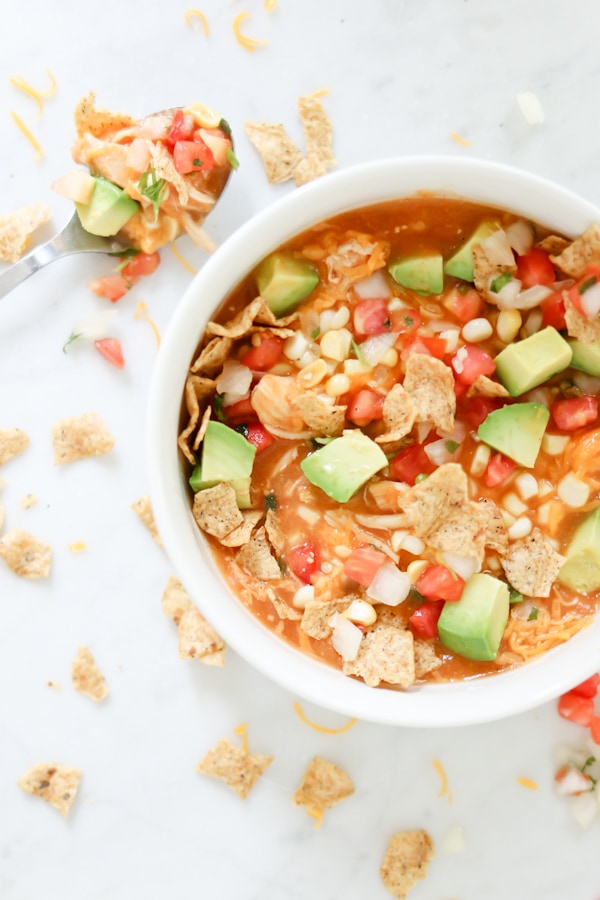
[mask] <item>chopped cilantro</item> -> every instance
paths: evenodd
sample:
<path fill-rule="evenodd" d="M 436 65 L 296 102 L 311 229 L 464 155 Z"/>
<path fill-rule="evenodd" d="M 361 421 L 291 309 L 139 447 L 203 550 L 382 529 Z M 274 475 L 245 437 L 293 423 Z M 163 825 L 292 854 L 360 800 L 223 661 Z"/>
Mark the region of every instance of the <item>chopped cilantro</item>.
<path fill-rule="evenodd" d="M 239 169 L 240 163 L 232 149 L 228 148 L 226 153 L 226 157 L 232 169 L 235 170 Z"/>
<path fill-rule="evenodd" d="M 579 294 L 581 295 L 591 287 L 597 283 L 597 276 L 592 276 L 585 280 L 578 288 Z"/>
<path fill-rule="evenodd" d="M 218 127 L 227 137 L 231 137 L 232 131 L 231 133 L 231 128 L 229 124 L 226 119 L 222 118 L 219 122 Z"/>
<path fill-rule="evenodd" d="M 513 280 L 513 276 L 510 272 L 505 272 L 494 279 L 491 284 L 491 290 L 496 293 L 497 293 L 508 283 Z"/>
<path fill-rule="evenodd" d="M 287 569 L 287 565 L 284 559 L 280 557 L 277 560 L 278 565 L 280 569 L 282 575 L 284 575 L 285 574 Z"/>
<path fill-rule="evenodd" d="M 123 260 L 128 260 L 140 254 L 141 251 L 135 248 L 132 247 L 110 252 L 106 255 L 117 257 Z"/>
<path fill-rule="evenodd" d="M 277 510 L 277 500 L 275 494 L 270 493 L 265 495 L 265 508 L 268 512 L 268 510 Z"/>
<path fill-rule="evenodd" d="M 72 332 L 62 348 L 62 352 L 66 354 L 68 346 L 79 338 L 81 337 L 81 333 Z"/>
<path fill-rule="evenodd" d="M 353 339 L 351 343 L 352 349 L 356 357 L 361 364 L 361 365 L 366 366 L 368 365 L 362 352 L 360 347 L 354 339 Z"/>
<path fill-rule="evenodd" d="M 461 444 L 453 440 L 446 440 L 444 443 L 447 450 L 450 454 L 454 454 Z"/>
<path fill-rule="evenodd" d="M 317 326 L 311 333 L 311 339 L 315 340 L 320 334 L 320 327 Z"/>
<path fill-rule="evenodd" d="M 421 603 L 425 601 L 425 597 L 418 592 L 416 588 L 413 585 L 410 589 L 409 594 L 411 600 L 417 601 Z"/>
<path fill-rule="evenodd" d="M 223 413 L 224 397 L 223 395 L 216 393 L 213 399 L 213 406 L 217 420 L 221 422 L 225 422 L 225 417 Z"/>
<path fill-rule="evenodd" d="M 524 599 L 524 595 L 512 587 L 509 587 L 509 600 L 510 604 L 521 603 Z"/>
<path fill-rule="evenodd" d="M 383 323 L 383 327 L 387 329 L 391 329 L 391 327 L 392 323 L 390 318 L 388 317 Z"/>
<path fill-rule="evenodd" d="M 155 215 L 155 221 L 157 220 L 159 208 L 163 198 L 166 188 L 166 182 L 164 178 L 157 178 L 155 170 L 153 165 L 151 165 L 151 171 L 143 173 L 139 181 L 138 186 L 141 194 L 149 199 L 152 203 Z"/>
<path fill-rule="evenodd" d="M 583 771 L 587 768 L 592 765 L 596 762 L 596 758 L 593 756 L 589 756 L 586 760 L 582 768 L 582 772 Z"/>
<path fill-rule="evenodd" d="M 409 327 L 411 327 L 414 323 L 414 318 L 411 316 L 406 314 L 402 314 L 402 319 L 405 325 Z"/>
<path fill-rule="evenodd" d="M 528 617 L 528 621 L 533 621 L 537 620 L 538 616 L 538 609 L 535 607 L 533 607 L 530 612 Z"/>
<path fill-rule="evenodd" d="M 426 480 L 429 476 L 429 475 L 425 473 L 421 473 L 416 476 L 415 480 L 415 484 L 417 484 L 421 483 Z"/>
<path fill-rule="evenodd" d="M 200 167 L 203 165 L 202 161 L 198 158 L 194 158 L 193 161 L 193 165 L 196 167 Z"/>
<path fill-rule="evenodd" d="M 246 438 L 248 438 L 249 429 L 247 424 L 238 424 L 234 426 L 234 430 L 239 433 L 243 435 Z"/>

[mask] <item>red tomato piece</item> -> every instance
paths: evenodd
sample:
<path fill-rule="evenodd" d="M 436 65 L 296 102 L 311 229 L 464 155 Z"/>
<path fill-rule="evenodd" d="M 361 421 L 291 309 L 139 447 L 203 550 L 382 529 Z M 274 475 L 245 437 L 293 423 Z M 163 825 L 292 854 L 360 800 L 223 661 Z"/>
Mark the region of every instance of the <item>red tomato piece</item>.
<path fill-rule="evenodd" d="M 425 336 L 416 334 L 411 337 L 405 342 L 401 357 L 405 359 L 413 353 L 423 353 L 441 360 L 447 352 L 447 344 L 444 338 Z"/>
<path fill-rule="evenodd" d="M 479 347 L 473 344 L 469 344 L 460 348 L 452 357 L 450 361 L 452 367 L 455 373 L 457 380 L 464 384 L 469 385 L 473 384 L 480 375 L 491 375 L 495 371 L 496 365 L 491 355 Z"/>
<path fill-rule="evenodd" d="M 534 247 L 525 254 L 517 258 L 517 277 L 521 282 L 523 290 L 536 285 L 543 285 L 548 286 L 552 284 L 556 281 L 556 276 L 553 265 L 547 252 L 540 248 Z"/>
<path fill-rule="evenodd" d="M 596 715 L 593 715 L 589 724 L 591 738 L 596 744 L 600 744 L 600 716 Z"/>
<path fill-rule="evenodd" d="M 590 726 L 594 713 L 594 703 L 592 698 L 579 696 L 571 690 L 561 696 L 558 701 L 558 712 L 564 718 L 570 721 L 585 727 Z"/>
<path fill-rule="evenodd" d="M 391 331 L 395 333 L 402 334 L 409 333 L 417 330 L 422 324 L 422 319 L 418 311 L 412 308 L 401 308 L 390 311 L 391 327 Z"/>
<path fill-rule="evenodd" d="M 112 302 L 116 302 L 130 290 L 134 282 L 132 279 L 126 279 L 121 274 L 102 277 L 94 280 L 88 284 L 90 290 L 98 296 L 108 299 Z"/>
<path fill-rule="evenodd" d="M 179 141 L 191 141 L 195 130 L 195 118 L 191 115 L 185 115 L 182 109 L 177 109 L 173 117 L 172 123 L 164 138 L 166 144 L 172 147 Z"/>
<path fill-rule="evenodd" d="M 150 276 L 156 269 L 160 262 L 160 254 L 156 251 L 150 254 L 140 253 L 131 258 L 121 270 L 121 275 L 126 278 L 132 279 L 141 276 Z"/>
<path fill-rule="evenodd" d="M 249 397 L 223 407 L 223 413 L 227 419 L 229 424 L 237 424 L 247 422 L 249 419 L 256 420 L 257 416 L 251 402 L 251 398 Z"/>
<path fill-rule="evenodd" d="M 465 421 L 469 428 L 474 430 L 478 428 L 491 412 L 502 407 L 505 403 L 497 398 L 485 397 L 481 395 L 476 395 L 470 398 L 466 398 L 461 407 L 461 418 Z"/>
<path fill-rule="evenodd" d="M 597 696 L 600 685 L 600 674 L 595 674 L 572 689 L 571 692 L 580 696 L 592 698 Z"/>
<path fill-rule="evenodd" d="M 387 304 L 387 298 L 369 298 L 359 302 L 354 309 L 353 318 L 353 324 L 355 335 L 374 335 L 392 331 L 392 324 Z"/>
<path fill-rule="evenodd" d="M 420 576 L 415 586 L 419 594 L 430 600 L 442 600 L 450 602 L 457 602 L 462 595 L 466 580 L 443 565 L 434 564 L 428 567 Z"/>
<path fill-rule="evenodd" d="M 596 398 L 590 395 L 556 400 L 550 407 L 551 416 L 559 429 L 570 432 L 596 421 L 598 417 L 598 402 Z"/>
<path fill-rule="evenodd" d="M 450 293 L 442 304 L 462 323 L 466 323 L 479 316 L 483 307 L 483 302 L 480 296 L 476 290 L 470 289 L 464 293 L 455 288 Z"/>
<path fill-rule="evenodd" d="M 353 550 L 344 563 L 344 574 L 348 577 L 357 582 L 366 588 L 370 585 L 376 573 L 387 558 L 384 553 L 370 546 L 363 546 Z"/>
<path fill-rule="evenodd" d="M 95 347 L 108 362 L 120 369 L 124 369 L 124 360 L 121 343 L 118 339 L 112 338 L 97 339 L 94 343 Z"/>
<path fill-rule="evenodd" d="M 400 451 L 390 462 L 391 477 L 395 480 L 402 481 L 414 486 L 417 476 L 421 474 L 430 474 L 434 471 L 435 467 L 425 452 L 422 444 L 413 444 Z"/>
<path fill-rule="evenodd" d="M 173 159 L 176 170 L 182 175 L 197 171 L 209 171 L 214 167 L 215 163 L 214 156 L 204 141 L 199 138 L 197 138 L 192 141 L 177 141 L 173 148 Z"/>
<path fill-rule="evenodd" d="M 444 601 L 440 600 L 424 601 L 408 618 L 408 624 L 415 637 L 427 640 L 438 637 L 438 628 L 437 624 L 444 606 Z"/>
<path fill-rule="evenodd" d="M 260 422 L 252 422 L 247 425 L 247 430 L 245 434 L 247 440 L 257 448 L 257 454 L 264 450 L 273 443 L 274 438 Z"/>
<path fill-rule="evenodd" d="M 349 398 L 346 414 L 346 418 L 356 424 L 362 427 L 374 420 L 381 419 L 383 415 L 383 403 L 386 397 L 379 392 L 367 389 L 362 389 Z"/>
<path fill-rule="evenodd" d="M 265 371 L 273 367 L 279 360 L 282 353 L 283 343 L 283 339 L 268 332 L 260 336 L 260 343 L 257 345 L 252 345 L 249 350 L 242 355 L 241 362 L 254 371 Z"/>
<path fill-rule="evenodd" d="M 500 453 L 496 453 L 490 458 L 484 474 L 484 479 L 486 486 L 491 488 L 504 483 L 512 474 L 517 467 L 517 463 Z"/>
<path fill-rule="evenodd" d="M 320 554 L 318 548 L 314 542 L 307 541 L 302 544 L 292 548 L 286 553 L 286 561 L 288 566 L 297 577 L 306 584 L 311 583 L 312 576 L 317 572 L 320 567 Z"/>
<path fill-rule="evenodd" d="M 565 310 L 564 298 L 561 291 L 550 295 L 540 303 L 540 307 L 543 313 L 542 325 L 554 327 L 558 331 L 566 329 Z"/>

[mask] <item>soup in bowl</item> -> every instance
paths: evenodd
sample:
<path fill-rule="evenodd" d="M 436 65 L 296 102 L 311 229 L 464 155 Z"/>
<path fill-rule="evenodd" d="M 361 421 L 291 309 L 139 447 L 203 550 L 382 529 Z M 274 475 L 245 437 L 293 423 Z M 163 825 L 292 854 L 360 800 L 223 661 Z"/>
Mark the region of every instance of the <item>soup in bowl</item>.
<path fill-rule="evenodd" d="M 240 655 L 296 694 L 359 718 L 406 725 L 450 725 L 498 718 L 538 704 L 587 677 L 598 665 L 597 597 L 600 591 L 599 516 L 600 285 L 599 211 L 581 199 L 529 174 L 477 161 L 424 159 L 386 161 L 338 173 L 288 196 L 235 233 L 197 275 L 174 315 L 159 356 L 149 409 L 150 487 L 158 526 L 177 573 L 202 612 Z"/>

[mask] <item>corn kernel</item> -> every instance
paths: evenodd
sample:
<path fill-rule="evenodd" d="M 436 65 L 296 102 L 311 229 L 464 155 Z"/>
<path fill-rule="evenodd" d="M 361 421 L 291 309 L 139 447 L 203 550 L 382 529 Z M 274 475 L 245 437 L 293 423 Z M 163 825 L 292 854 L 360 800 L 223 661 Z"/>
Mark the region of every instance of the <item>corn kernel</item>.
<path fill-rule="evenodd" d="M 487 467 L 491 454 L 491 448 L 487 445 L 482 443 L 477 446 L 471 462 L 470 473 L 473 476 L 482 476 Z"/>
<path fill-rule="evenodd" d="M 386 366 L 392 368 L 396 366 L 398 362 L 398 352 L 394 347 L 390 347 L 386 352 L 380 361 L 381 364 Z"/>
<path fill-rule="evenodd" d="M 520 473 L 515 479 L 514 483 L 520 496 L 523 500 L 527 500 L 537 495 L 538 493 L 538 483 L 535 477 L 530 473 Z"/>
<path fill-rule="evenodd" d="M 539 309 L 534 309 L 527 318 L 522 330 L 525 337 L 531 336 L 539 330 L 543 320 L 543 312 Z"/>
<path fill-rule="evenodd" d="M 341 329 L 350 321 L 350 311 L 347 306 L 342 306 L 334 312 L 332 318 L 330 327 L 334 329 Z"/>
<path fill-rule="evenodd" d="M 465 324 L 462 329 L 462 335 L 464 340 L 471 343 L 476 343 L 485 340 L 491 336 L 493 332 L 492 324 L 484 317 L 473 319 Z"/>
<path fill-rule="evenodd" d="M 325 392 L 332 397 L 337 397 L 348 392 L 350 388 L 350 380 L 346 374 L 338 373 L 329 378 L 325 385 Z"/>
<path fill-rule="evenodd" d="M 515 540 L 524 538 L 531 532 L 532 528 L 531 520 L 527 516 L 523 516 L 516 519 L 514 523 L 509 527 L 507 532 L 510 539 Z"/>
<path fill-rule="evenodd" d="M 572 508 L 579 508 L 585 505 L 589 499 L 590 493 L 590 486 L 586 483 L 576 478 L 570 471 L 568 474 L 563 477 L 557 486 L 557 493 L 561 500 L 567 505 Z"/>
<path fill-rule="evenodd" d="M 377 614 L 373 606 L 368 602 L 362 599 L 353 599 L 345 611 L 339 614 L 355 624 L 367 626 L 374 624 L 377 618 Z"/>
<path fill-rule="evenodd" d="M 496 321 L 496 332 L 499 339 L 505 343 L 509 343 L 513 341 L 522 325 L 522 317 L 520 311 L 513 309 L 501 310 Z"/>
<path fill-rule="evenodd" d="M 542 440 L 541 449 L 546 453 L 550 455 L 557 456 L 563 453 L 570 438 L 566 435 L 560 435 L 544 433 Z"/>
<path fill-rule="evenodd" d="M 427 560 L 418 559 L 420 560 L 415 560 L 408 565 L 406 571 L 410 578 L 411 584 L 415 585 L 420 576 L 430 564 Z"/>
<path fill-rule="evenodd" d="M 295 608 L 303 610 L 308 602 L 314 599 L 314 587 L 311 585 L 304 585 L 295 592 L 292 602 Z"/>
<path fill-rule="evenodd" d="M 346 356 L 343 338 L 339 331 L 329 330 L 324 333 L 320 342 L 320 350 L 323 357 L 341 362 Z"/>
<path fill-rule="evenodd" d="M 521 516 L 528 511 L 528 508 L 514 492 L 508 492 L 503 499 L 503 505 L 504 509 L 514 516 L 517 517 Z"/>
<path fill-rule="evenodd" d="M 307 340 L 301 331 L 296 331 L 293 336 L 291 336 L 285 340 L 283 347 L 283 354 L 289 359 L 293 361 L 299 360 L 302 355 L 308 348 L 308 342 Z"/>
<path fill-rule="evenodd" d="M 298 376 L 298 379 L 304 389 L 312 388 L 321 382 L 327 374 L 327 365 L 323 359 L 317 359 L 302 369 Z"/>

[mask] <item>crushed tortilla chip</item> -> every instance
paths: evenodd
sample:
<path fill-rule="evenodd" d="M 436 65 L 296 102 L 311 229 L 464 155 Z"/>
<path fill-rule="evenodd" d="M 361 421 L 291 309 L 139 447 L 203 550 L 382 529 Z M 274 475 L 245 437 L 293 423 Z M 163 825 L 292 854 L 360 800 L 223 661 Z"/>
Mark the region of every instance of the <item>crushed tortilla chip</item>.
<path fill-rule="evenodd" d="M 0 555 L 5 561 L 9 568 L 18 576 L 31 579 L 39 579 L 48 577 L 51 566 L 51 547 L 23 530 L 16 528 L 6 533 L 0 540 Z"/>
<path fill-rule="evenodd" d="M 273 760 L 273 756 L 255 754 L 251 755 L 244 749 L 234 745 L 226 738 L 219 741 L 215 747 L 206 755 L 196 768 L 198 772 L 223 780 L 241 799 L 245 799 L 263 773 Z"/>
<path fill-rule="evenodd" d="M 565 319 L 568 335 L 583 343 L 589 344 L 595 342 L 600 336 L 600 323 L 596 320 L 591 320 L 577 310 L 569 296 L 567 291 L 563 291 L 563 295 L 565 310 Z"/>
<path fill-rule="evenodd" d="M 298 103 L 299 112 L 304 134 L 306 154 L 305 158 L 300 161 L 293 172 L 294 180 L 298 186 L 325 174 L 336 162 L 332 152 L 332 129 L 331 122 L 319 98 L 320 93 L 300 97 Z"/>
<path fill-rule="evenodd" d="M 306 603 L 302 617 L 301 628 L 308 636 L 318 640 L 326 639 L 332 634 L 332 628 L 328 620 L 336 613 L 343 613 L 354 599 L 359 599 L 357 595 L 349 595 L 335 600 L 327 599 L 311 598 Z"/>
<path fill-rule="evenodd" d="M 205 377 L 213 378 L 222 371 L 224 363 L 229 357 L 233 342 L 232 338 L 221 336 L 217 336 L 210 341 L 203 349 L 192 365 L 190 371 L 195 374 L 198 373 Z"/>
<path fill-rule="evenodd" d="M 302 613 L 298 610 L 291 606 L 285 601 L 278 598 L 276 595 L 268 597 L 279 619 L 282 619 L 292 621 L 300 621 L 302 618 Z"/>
<path fill-rule="evenodd" d="M 376 437 L 376 443 L 387 444 L 399 442 L 410 433 L 414 424 L 417 410 L 412 398 L 401 384 L 397 382 L 387 394 L 383 403 L 383 421 L 387 431 Z"/>
<path fill-rule="evenodd" d="M 281 570 L 277 561 L 273 555 L 264 526 L 261 526 L 255 533 L 248 543 L 243 546 L 236 556 L 236 560 L 240 566 L 260 580 L 273 580 L 281 578 Z"/>
<path fill-rule="evenodd" d="M 453 431 L 456 406 L 456 396 L 454 388 L 454 379 L 451 368 L 440 360 L 421 353 L 412 353 L 406 363 L 406 373 L 403 385 L 416 408 L 415 421 L 433 423 L 438 430 L 449 433 Z"/>
<path fill-rule="evenodd" d="M 149 496 L 144 496 L 133 502 L 131 506 L 132 510 L 137 514 L 152 536 L 155 542 L 162 547 L 162 542 L 155 523 Z"/>
<path fill-rule="evenodd" d="M 326 174 L 328 168 L 316 157 L 302 158 L 295 167 L 293 172 L 293 176 L 296 186 L 301 186 Z"/>
<path fill-rule="evenodd" d="M 264 302 L 261 297 L 256 297 L 237 314 L 230 320 L 224 324 L 212 321 L 207 324 L 207 332 L 233 340 L 243 337 L 249 333 L 260 310 L 262 309 Z"/>
<path fill-rule="evenodd" d="M 354 784 L 346 772 L 339 766 L 320 757 L 315 756 L 308 765 L 305 771 L 300 784 L 293 797 L 293 804 L 307 808 L 307 812 L 321 811 L 331 808 L 342 800 L 354 793 Z"/>
<path fill-rule="evenodd" d="M 248 543 L 251 538 L 254 529 L 263 516 L 263 513 L 259 510 L 242 510 L 243 523 L 233 530 L 221 540 L 221 545 L 229 547 L 240 547 Z"/>
<path fill-rule="evenodd" d="M 201 418 L 210 407 L 210 401 L 215 391 L 215 381 L 192 374 L 186 380 L 184 391 L 184 396 L 189 419 L 187 424 L 178 437 L 178 445 L 183 454 L 192 465 L 196 465 L 196 459 L 190 445 L 193 441 L 192 437 Z"/>
<path fill-rule="evenodd" d="M 434 845 L 428 832 L 422 829 L 399 832 L 391 836 L 380 870 L 381 880 L 390 894 L 399 900 L 403 900 L 414 884 L 425 877 L 429 863 L 434 855 Z"/>
<path fill-rule="evenodd" d="M 18 786 L 25 791 L 42 798 L 66 817 L 76 796 L 82 775 L 81 771 L 75 768 L 55 763 L 39 763 L 32 766 L 18 781 Z"/>
<path fill-rule="evenodd" d="M 108 453 L 114 445 L 114 439 L 106 429 L 101 419 L 94 413 L 87 413 L 80 416 L 61 420 L 52 430 L 54 457 L 54 463 L 58 465 Z"/>
<path fill-rule="evenodd" d="M 95 702 L 99 702 L 107 696 L 108 690 L 105 679 L 98 667 L 90 651 L 87 647 L 79 647 L 77 654 L 72 664 L 71 673 L 72 680 L 75 690 L 83 694 L 91 699 Z"/>
<path fill-rule="evenodd" d="M 6 215 L 0 217 L 0 260 L 4 262 L 16 263 L 25 253 L 31 242 L 31 236 L 41 225 L 50 220 L 51 212 L 47 204 L 39 203 L 18 209 Z"/>
<path fill-rule="evenodd" d="M 343 672 L 347 675 L 356 675 L 362 678 L 368 686 L 376 687 L 382 682 L 405 688 L 411 686 L 415 680 L 415 661 L 412 631 L 398 627 L 377 623 L 367 631 L 360 643 L 356 659 L 343 662 Z"/>
<path fill-rule="evenodd" d="M 494 295 L 491 291 L 491 284 L 496 278 L 505 273 L 509 273 L 515 275 L 517 270 L 516 263 L 510 265 L 500 264 L 489 259 L 485 249 L 481 245 L 477 245 L 472 248 L 473 268 L 474 275 L 473 279 L 476 289 L 490 302 L 494 303 Z"/>
<path fill-rule="evenodd" d="M 30 443 L 28 435 L 22 429 L 11 428 L 9 429 L 0 429 L 0 465 L 4 465 L 8 460 L 24 451 Z"/>
<path fill-rule="evenodd" d="M 494 398 L 499 397 L 501 398 L 510 396 L 509 392 L 501 383 L 497 382 L 485 375 L 481 374 L 475 380 L 467 390 L 467 397 L 471 397 L 477 395 Z"/>
<path fill-rule="evenodd" d="M 191 605 L 182 614 L 178 624 L 179 640 L 179 657 L 183 659 L 197 659 L 208 665 L 223 666 L 225 661 L 225 644 L 219 635 L 195 606 Z"/>
<path fill-rule="evenodd" d="M 302 417 L 309 430 L 328 436 L 339 436 L 344 429 L 345 421 L 346 406 L 337 406 L 332 403 L 330 398 L 321 396 L 311 389 L 293 398 L 292 404 Z"/>
<path fill-rule="evenodd" d="M 175 576 L 170 576 L 162 596 L 161 603 L 163 612 L 178 625 L 183 614 L 187 610 L 193 607 L 193 603 L 182 584 Z"/>
<path fill-rule="evenodd" d="M 75 129 L 80 138 L 88 133 L 99 139 L 112 138 L 113 132 L 132 127 L 136 124 L 135 120 L 126 114 L 114 113 L 102 108 L 97 109 L 95 105 L 95 92 L 90 92 L 81 99 L 74 110 Z"/>
<path fill-rule="evenodd" d="M 553 545 L 538 528 L 534 528 L 530 535 L 525 538 L 516 541 L 511 545 L 507 555 L 500 560 L 508 581 L 513 588 L 528 597 L 549 597 L 553 583 L 556 579 L 561 568 L 566 561 L 565 557 L 556 552 Z"/>
<path fill-rule="evenodd" d="M 442 660 L 437 656 L 433 647 L 430 641 L 415 639 L 413 648 L 414 652 L 415 676 L 416 680 L 422 678 L 427 674 L 442 665 Z"/>
<path fill-rule="evenodd" d="M 24 496 L 19 502 L 20 507 L 24 509 L 28 509 L 32 507 L 38 503 L 38 498 L 36 495 L 29 493 Z"/>
<path fill-rule="evenodd" d="M 193 510 L 193 517 L 200 528 L 204 531 L 220 540 L 228 535 L 245 522 L 237 505 L 235 491 L 230 484 L 222 482 L 212 487 L 197 492 L 194 497 Z"/>
<path fill-rule="evenodd" d="M 560 271 L 573 278 L 578 279 L 584 274 L 586 265 L 590 263 L 600 263 L 600 224 L 594 223 L 581 235 L 557 255 L 551 256 L 551 261 Z"/>
<path fill-rule="evenodd" d="M 486 499 L 478 500 L 476 504 L 483 516 L 483 523 L 485 535 L 485 545 L 490 548 L 496 550 L 502 555 L 506 553 L 508 548 L 508 531 L 500 510 L 496 503 L 492 499 Z"/>
<path fill-rule="evenodd" d="M 329 253 L 325 260 L 328 271 L 328 281 L 333 284 L 340 284 L 344 279 L 350 284 L 366 277 L 385 265 L 389 251 L 389 245 L 382 241 L 373 242 L 368 234 L 348 230 L 342 242 L 331 248 Z"/>
<path fill-rule="evenodd" d="M 564 238 L 556 235 L 549 235 L 535 244 L 536 248 L 543 250 L 551 256 L 557 256 L 570 245 L 570 242 Z"/>
<path fill-rule="evenodd" d="M 260 154 L 269 184 L 280 184 L 293 177 L 294 171 L 302 159 L 301 153 L 294 143 L 288 136 L 282 124 L 271 124 L 264 122 L 245 122 L 246 133 L 251 143 Z"/>

